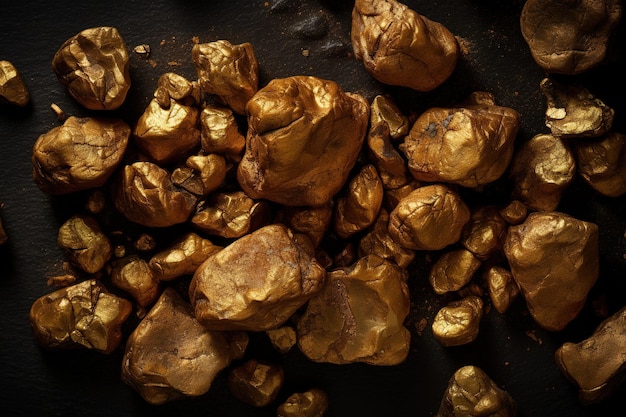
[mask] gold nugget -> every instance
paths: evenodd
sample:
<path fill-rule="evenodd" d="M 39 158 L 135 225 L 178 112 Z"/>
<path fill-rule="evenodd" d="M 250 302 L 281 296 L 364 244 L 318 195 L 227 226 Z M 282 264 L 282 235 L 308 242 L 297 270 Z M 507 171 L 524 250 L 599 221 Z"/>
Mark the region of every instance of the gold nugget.
<path fill-rule="evenodd" d="M 19 72 L 11 62 L 4 60 L 0 60 L 0 104 L 5 102 L 22 107 L 26 106 L 30 100 L 30 94 Z"/>

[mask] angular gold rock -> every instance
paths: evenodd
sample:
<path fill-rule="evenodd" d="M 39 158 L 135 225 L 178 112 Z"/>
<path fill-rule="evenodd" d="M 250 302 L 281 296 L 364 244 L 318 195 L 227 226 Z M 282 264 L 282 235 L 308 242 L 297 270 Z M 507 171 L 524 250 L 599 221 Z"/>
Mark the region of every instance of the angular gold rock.
<path fill-rule="evenodd" d="M 512 196 L 520 200 L 531 209 L 541 211 L 551 211 L 557 209 L 562 195 L 574 178 L 576 166 L 574 155 L 566 143 L 562 140 L 550 134 L 539 134 L 521 145 L 511 163 L 510 174 L 514 182 Z"/>
<path fill-rule="evenodd" d="M 268 223 L 270 214 L 267 202 L 254 200 L 241 191 L 236 191 L 232 192 L 216 193 L 211 195 L 202 203 L 198 207 L 198 209 L 191 219 L 191 223 L 200 230 L 206 233 L 227 238 L 237 238 L 245 235 Z"/>
<path fill-rule="evenodd" d="M 383 188 L 381 179 L 373 165 L 369 164 L 364 167 L 348 182 L 346 191 L 338 195 L 335 202 L 334 229 L 335 233 L 341 238 L 346 238 L 365 229 L 374 223 L 382 206 L 383 194 Z"/>
<path fill-rule="evenodd" d="M 194 195 L 182 189 L 178 189 L 171 181 L 169 173 L 152 162 L 137 162 L 123 167 L 123 172 L 113 185 L 113 196 L 115 207 L 129 220 L 148 227 L 166 227 L 185 222 L 194 210 L 197 200 Z"/>
<path fill-rule="evenodd" d="M 579 399 L 584 404 L 590 404 L 600 402 L 611 396 L 622 383 L 624 377 L 626 358 L 626 308 L 622 308 L 604 321 L 597 327 L 589 338 L 577 343 L 567 342 L 558 348 L 555 353 L 556 362 L 562 372 L 572 383 L 576 384 L 579 390 Z"/>
<path fill-rule="evenodd" d="M 521 33 L 528 44 L 532 55 L 537 64 L 549 73 L 559 73 L 573 75 L 584 72 L 602 62 L 606 54 L 608 38 L 621 18 L 622 6 L 619 0 L 582 0 L 578 1 L 562 0 L 530 0 L 525 3 L 520 17 Z"/>
<path fill-rule="evenodd" d="M 315 207 L 299 206 L 301 207 L 285 206 L 281 206 L 277 215 L 277 221 L 284 224 L 296 232 L 307 235 L 311 240 L 315 248 L 319 245 L 329 228 L 331 223 L 333 212 L 332 204 L 329 203 L 324 205 Z"/>
<path fill-rule="evenodd" d="M 291 394 L 284 403 L 279 406 L 277 410 L 277 417 L 323 417 L 327 410 L 329 402 L 326 392 L 318 388 L 312 388 L 312 389 L 302 392 Z"/>
<path fill-rule="evenodd" d="M 499 388 L 483 370 L 476 366 L 468 365 L 458 369 L 451 378 L 437 413 L 437 417 L 513 417 L 517 415 L 517 404 L 508 393 Z"/>
<path fill-rule="evenodd" d="M 499 266 L 492 266 L 486 270 L 484 276 L 487 283 L 490 297 L 492 304 L 500 314 L 504 314 L 508 309 L 511 304 L 519 294 L 519 288 L 513 277 L 512 273 L 509 270 Z"/>
<path fill-rule="evenodd" d="M 232 360 L 241 358 L 245 350 L 247 337 L 246 333 L 235 334 L 208 330 L 198 323 L 189 304 L 174 289 L 166 288 L 155 304 L 129 337 L 122 363 L 122 380 L 138 392 L 144 400 L 152 404 L 161 404 L 177 399 L 200 396 L 209 390 L 217 374 L 229 365 Z"/>
<path fill-rule="evenodd" d="M 370 255 L 360 259 L 350 267 L 334 270 L 328 273 L 328 282 L 321 292 L 309 300 L 306 310 L 297 324 L 298 344 L 301 351 L 310 359 L 316 362 L 325 362 L 339 364 L 362 362 L 374 365 L 394 365 L 403 362 L 408 354 L 410 345 L 410 333 L 403 323 L 408 315 L 410 304 L 405 272 L 396 265 L 375 255 Z"/>
<path fill-rule="evenodd" d="M 200 131 L 197 127 L 199 115 L 199 111 L 195 107 L 183 104 L 175 100 L 171 100 L 167 108 L 162 107 L 157 100 L 153 99 L 138 120 L 133 130 L 133 138 L 138 147 L 150 158 L 158 164 L 168 164 L 188 156 L 200 143 Z"/>
<path fill-rule="evenodd" d="M 596 140 L 577 140 L 573 145 L 574 152 L 576 157 L 578 172 L 585 181 L 591 187 L 598 192 L 606 196 L 613 197 L 618 197 L 626 193 L 626 135 L 613 132 L 611 132 L 605 136 Z"/>
<path fill-rule="evenodd" d="M 322 288 L 325 282 L 326 272 L 315 259 L 311 242 L 303 235 L 298 236 L 282 224 L 266 226 L 238 239 L 220 251 L 210 256 L 196 271 L 189 287 L 189 294 L 197 319 L 208 328 L 219 330 L 240 330 L 263 331 L 280 326 L 310 298 Z"/>
<path fill-rule="evenodd" d="M 121 162 L 127 147 L 131 131 L 129 126 L 122 120 L 93 117 L 78 118 L 73 116 L 67 119 L 62 126 L 55 127 L 40 136 L 35 143 L 32 150 L 33 179 L 40 189 L 48 194 L 59 195 L 103 186 Z"/>
<path fill-rule="evenodd" d="M 508 225 L 500 215 L 499 210 L 496 206 L 486 205 L 478 208 L 472 212 L 469 222 L 464 227 L 461 237 L 461 243 L 465 248 L 473 253 L 478 259 L 483 260 L 487 259 L 492 254 L 501 249 L 506 231 Z"/>
<path fill-rule="evenodd" d="M 65 41 L 53 57 L 52 68 L 58 79 L 67 89 L 69 93 L 75 100 L 88 109 L 93 110 L 113 110 L 119 108 L 123 103 L 130 88 L 131 82 L 129 67 L 129 58 L 126 45 L 119 32 L 116 28 L 103 26 L 86 29 Z"/>
<path fill-rule="evenodd" d="M 159 78 L 157 90 L 155 91 L 154 96 L 162 108 L 169 108 L 172 99 L 179 102 L 185 102 L 185 104 L 193 104 L 193 84 L 184 77 L 172 72 L 165 73 Z"/>
<path fill-rule="evenodd" d="M 5 102 L 22 107 L 26 106 L 30 100 L 30 94 L 19 72 L 11 62 L 4 60 L 0 60 L 0 104 Z"/>
<path fill-rule="evenodd" d="M 467 107 L 451 108 L 432 108 L 425 111 L 415 122 L 400 148 L 407 158 L 409 170 L 415 179 L 420 181 L 452 183 L 468 187 L 476 187 L 495 181 L 504 173 L 513 155 L 514 143 L 520 124 L 520 114 L 511 108 L 492 105 L 472 105 Z"/>
<path fill-rule="evenodd" d="M 39 298 L 32 304 L 29 316 L 35 339 L 42 347 L 53 349 L 59 349 L 83 347 L 107 354 L 113 352 L 119 345 L 122 339 L 121 327 L 131 312 L 132 306 L 129 301 L 109 293 L 99 281 L 92 279 L 67 287 L 55 291 Z"/>
<path fill-rule="evenodd" d="M 212 106 L 207 106 L 200 112 L 201 136 L 201 142 L 202 150 L 206 153 L 231 154 L 238 154 L 242 153 L 245 147 L 245 138 L 240 132 L 235 118 L 232 111 L 228 108 Z"/>
<path fill-rule="evenodd" d="M 528 214 L 528 207 L 522 202 L 518 200 L 512 200 L 511 202 L 501 209 L 499 213 L 502 218 L 508 223 L 512 225 L 516 225 L 522 223 L 526 218 Z"/>
<path fill-rule="evenodd" d="M 214 42 L 195 44 L 192 49 L 192 59 L 196 68 L 200 85 L 204 92 L 216 95 L 235 112 L 239 114 L 245 114 L 246 104 L 258 89 L 258 65 L 252 45 L 248 43 L 234 45 L 225 40 L 219 40 Z"/>
<path fill-rule="evenodd" d="M 588 293 L 598 278 L 599 268 L 598 228 L 595 224 L 577 219 L 561 212 L 536 212 L 530 214 L 524 223 L 510 227 L 504 245 L 504 251 L 507 258 L 514 278 L 519 286 L 531 315 L 542 328 L 552 331 L 562 331 L 578 314 L 584 305 Z"/>
<path fill-rule="evenodd" d="M 482 263 L 468 249 L 459 249 L 443 253 L 432 266 L 429 275 L 429 281 L 435 293 L 441 295 L 451 291 L 457 291 L 470 282 L 470 281 Z"/>
<path fill-rule="evenodd" d="M 356 58 L 362 61 L 367 71 L 382 83 L 409 87 L 418 91 L 430 91 L 442 84 L 454 71 L 459 54 L 459 48 L 455 37 L 445 26 L 420 15 L 403 4 L 393 0 L 357 0 L 353 9 L 351 33 L 353 50 Z"/>
<path fill-rule="evenodd" d="M 266 333 L 273 347 L 281 353 L 286 353 L 296 344 L 297 340 L 296 333 L 294 328 L 290 326 L 283 326 L 273 329 L 267 330 Z"/>
<path fill-rule="evenodd" d="M 407 268 L 416 256 L 414 251 L 403 247 L 390 236 L 388 227 L 389 219 L 389 213 L 382 208 L 377 219 L 371 230 L 360 239 L 358 247 L 358 256 L 361 257 L 372 254 L 394 262 L 402 268 Z"/>
<path fill-rule="evenodd" d="M 252 359 L 231 370 L 227 380 L 230 391 L 236 398 L 245 403 L 257 407 L 263 407 L 269 405 L 277 397 L 284 382 L 284 371 L 280 366 Z"/>
<path fill-rule="evenodd" d="M 431 326 L 433 335 L 438 342 L 447 347 L 464 345 L 472 342 L 478 337 L 480 322 L 483 316 L 483 311 L 484 303 L 480 297 L 473 295 L 469 295 L 459 300 L 451 302 L 439 310 L 436 315 Z"/>
<path fill-rule="evenodd" d="M 63 249 L 69 261 L 86 272 L 92 274 L 101 270 L 110 259 L 112 255 L 112 246 L 110 240 L 102 231 L 98 223 L 94 218 L 84 215 L 78 214 L 73 216 L 60 226 L 58 233 L 57 240 L 58 245 Z"/>
<path fill-rule="evenodd" d="M 169 246 L 153 255 L 149 262 L 149 266 L 152 270 L 155 277 L 161 281 L 169 281 L 184 275 L 190 275 L 194 274 L 198 267 L 212 254 L 222 249 L 222 247 L 215 245 L 209 240 L 205 239 L 194 233 L 187 233 L 178 238 Z"/>
<path fill-rule="evenodd" d="M 310 76 L 297 76 L 273 80 L 249 101 L 247 108 L 249 126 L 246 141 L 246 151 L 237 171 L 237 178 L 243 190 L 252 198 L 261 198 L 291 206 L 319 206 L 327 203 L 342 187 L 355 163 L 364 140 L 369 116 L 369 105 L 360 95 L 344 93 L 337 83 Z"/>
<path fill-rule="evenodd" d="M 159 282 L 155 277 L 151 269 L 146 261 L 136 255 L 130 255 L 114 261 L 112 264 L 111 274 L 111 281 L 113 285 L 129 293 L 140 307 L 146 307 L 152 304 L 156 300 L 159 295 Z"/>
<path fill-rule="evenodd" d="M 434 184 L 417 188 L 399 202 L 395 209 L 389 214 L 389 233 L 391 237 L 407 249 L 422 250 L 438 250 L 459 241 L 463 227 L 468 221 L 470 217 L 470 210 L 458 194 L 450 188 L 441 184 Z"/>
<path fill-rule="evenodd" d="M 595 97 L 583 86 L 576 84 L 563 84 L 549 78 L 544 78 L 540 84 L 540 88 L 547 101 L 547 106 L 545 114 L 546 120 L 546 125 L 554 136 L 561 138 L 593 138 L 598 137 L 608 132 L 612 126 L 614 115 L 614 110 L 606 105 L 599 99 Z"/>
<path fill-rule="evenodd" d="M 220 187 L 226 178 L 227 170 L 226 160 L 223 156 L 216 154 L 210 154 L 206 155 L 196 155 L 188 157 L 185 163 L 185 167 L 176 168 L 172 173 L 172 182 L 177 185 L 193 194 L 200 196 L 206 196 Z"/>

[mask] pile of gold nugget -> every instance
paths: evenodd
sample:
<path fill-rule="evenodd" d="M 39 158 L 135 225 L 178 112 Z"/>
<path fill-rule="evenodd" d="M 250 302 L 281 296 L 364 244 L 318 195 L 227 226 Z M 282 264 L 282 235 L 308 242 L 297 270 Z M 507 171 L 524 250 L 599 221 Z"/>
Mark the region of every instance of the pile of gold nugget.
<path fill-rule="evenodd" d="M 598 226 L 557 210 L 562 195 L 577 174 L 602 196 L 617 197 L 626 193 L 626 135 L 611 130 L 615 112 L 583 86 L 550 79 L 549 74 L 578 74 L 602 62 L 609 37 L 622 14 L 619 0 L 597 1 L 527 0 L 521 15 L 521 30 L 536 61 L 548 74 L 538 87 L 546 98 L 546 125 L 551 133 L 540 133 L 525 143 L 516 144 L 521 115 L 514 109 L 499 105 L 491 93 L 477 90 L 464 101 L 411 116 L 403 114 L 390 96 L 376 96 L 371 102 L 330 80 L 296 75 L 259 85 L 259 66 L 251 43 L 235 45 L 225 40 L 194 44 L 190 55 L 199 77 L 191 81 L 171 71 L 161 76 L 146 110 L 133 125 L 106 115 L 123 104 L 131 85 L 128 49 L 119 31 L 111 26 L 86 29 L 67 40 L 53 56 L 52 69 L 72 97 L 87 109 L 100 111 L 94 117 L 71 117 L 38 138 L 32 150 L 33 179 L 43 192 L 52 195 L 86 192 L 88 202 L 58 229 L 58 244 L 66 253 L 70 273 L 50 280 L 61 288 L 34 301 L 29 316 L 37 343 L 48 349 L 87 348 L 106 354 L 122 348 L 121 378 L 149 403 L 156 404 L 206 394 L 217 375 L 224 371 L 233 397 L 257 407 L 276 406 L 277 416 L 322 417 L 333 400 L 320 388 L 294 393 L 281 405 L 274 404 L 286 378 L 279 364 L 244 357 L 251 332 L 265 332 L 276 350 L 285 353 L 295 346 L 313 362 L 390 366 L 402 363 L 409 353 L 411 333 L 405 325 L 410 312 L 409 273 L 418 251 L 429 251 L 434 259 L 428 278 L 434 292 L 452 298 L 432 319 L 432 334 L 443 347 L 469 344 L 476 339 L 487 307 L 503 314 L 520 295 L 537 325 L 548 331 L 561 331 L 580 313 L 599 274 Z M 457 39 L 442 23 L 434 22 L 394 0 L 357 0 L 353 8 L 351 38 L 354 55 L 379 82 L 424 92 L 438 88 L 453 72 L 461 52 Z M 579 390 L 583 404 L 604 400 L 621 384 L 626 368 L 626 308 L 605 320 L 585 342 L 564 344 L 556 353 L 556 364 Z M 469 365 L 453 373 L 437 416 L 515 416 L 517 403 L 478 367 Z M 507 205 L 481 205 L 464 201 L 463 189 L 479 190 L 508 174 L 513 185 Z M 20 106 L 29 98 L 15 68 L 0 62 L 0 96 Z M 114 221 L 117 217 L 145 231 L 129 244 Z M 158 241 L 151 232 L 167 228 L 177 235 L 171 242 Z M 484 293 L 470 289 L 477 284 L 487 289 Z M 127 332 L 132 317 L 139 323 Z"/>

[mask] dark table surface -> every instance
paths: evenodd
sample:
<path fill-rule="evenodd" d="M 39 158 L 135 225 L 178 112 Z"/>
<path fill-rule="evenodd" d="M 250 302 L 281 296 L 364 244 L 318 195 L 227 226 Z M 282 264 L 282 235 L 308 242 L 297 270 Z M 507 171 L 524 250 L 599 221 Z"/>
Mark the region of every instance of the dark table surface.
<path fill-rule="evenodd" d="M 614 199 L 599 196 L 577 178 L 567 191 L 558 210 L 600 225 L 601 275 L 580 315 L 562 332 L 545 332 L 533 322 L 519 298 L 504 316 L 491 309 L 483 320 L 478 340 L 468 345 L 445 349 L 433 339 L 429 326 L 419 333 L 415 324 L 423 317 L 430 324 L 440 301 L 425 284 L 425 264 L 413 266 L 410 280 L 414 305 L 408 324 L 413 334 L 410 357 L 401 366 L 377 367 L 360 364 L 340 366 L 310 363 L 295 347 L 285 356 L 274 355 L 262 335 L 254 335 L 250 355 L 265 356 L 284 365 L 287 380 L 276 403 L 258 410 L 232 399 L 221 373 L 206 396 L 152 407 L 120 380 L 121 349 L 107 356 L 84 350 L 57 352 L 44 351 L 34 344 L 27 314 L 34 300 L 54 289 L 45 284 L 48 277 L 59 273 L 64 257 L 56 245 L 57 228 L 75 211 L 75 197 L 53 198 L 42 193 L 31 180 L 31 148 L 38 136 L 60 123 L 48 106 L 56 102 L 69 115 L 90 115 L 70 98 L 49 68 L 53 54 L 65 40 L 88 26 L 117 26 L 131 51 L 136 44 L 151 45 L 150 61 L 131 53 L 132 87 L 125 105 L 113 114 L 132 124 L 148 103 L 161 73 L 172 71 L 192 79 L 197 78 L 190 58 L 194 38 L 202 43 L 219 39 L 252 43 L 260 65 L 262 85 L 274 78 L 305 74 L 336 80 L 345 90 L 362 94 L 369 99 L 382 92 L 392 94 L 405 112 L 418 112 L 435 105 L 451 106 L 476 89 L 493 92 L 498 103 L 520 111 L 522 119 L 519 143 L 547 130 L 542 120 L 546 103 L 537 86 L 545 74 L 533 61 L 519 31 L 519 15 L 523 1 L 492 0 L 405 1 L 412 9 L 445 25 L 461 39 L 466 51 L 451 79 L 433 93 L 419 94 L 400 88 L 385 87 L 373 80 L 350 54 L 349 42 L 351 2 L 340 0 L 265 1 L 259 0 L 75 2 L 63 1 L 5 1 L 0 12 L 0 59 L 11 61 L 19 69 L 31 93 L 31 103 L 26 109 L 0 108 L 0 215 L 10 239 L 0 250 L 0 413 L 4 416 L 256 416 L 273 416 L 276 408 L 290 393 L 318 385 L 330 395 L 329 417 L 434 416 L 451 374 L 465 364 L 478 365 L 517 401 L 519 416 L 595 416 L 616 415 L 607 410 L 619 406 L 624 389 L 600 405 L 582 406 L 578 401 L 576 388 L 564 379 L 553 359 L 554 352 L 563 342 L 585 340 L 603 319 L 626 304 L 626 196 Z M 616 111 L 614 130 L 625 132 L 624 67 L 623 24 L 606 62 L 590 72 L 570 79 L 580 82 Z M 320 33 L 306 31 L 314 14 L 327 23 Z M 603 314 L 598 313 L 598 304 L 606 307 Z"/>

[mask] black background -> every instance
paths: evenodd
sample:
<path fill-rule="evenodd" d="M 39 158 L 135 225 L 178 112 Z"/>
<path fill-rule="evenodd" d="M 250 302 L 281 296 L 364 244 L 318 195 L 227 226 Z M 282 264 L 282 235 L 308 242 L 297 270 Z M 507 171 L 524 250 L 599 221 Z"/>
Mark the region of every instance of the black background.
<path fill-rule="evenodd" d="M 351 2 L 326 0 L 279 1 L 241 0 L 217 1 L 85 2 L 63 1 L 5 1 L 0 12 L 0 58 L 14 62 L 31 92 L 31 103 L 26 109 L 0 108 L 0 214 L 10 240 L 0 248 L 0 414 L 8 416 L 28 415 L 91 416 L 271 416 L 290 393 L 318 385 L 330 395 L 329 416 L 434 416 L 451 374 L 465 364 L 478 365 L 518 402 L 518 416 L 588 416 L 611 415 L 609 408 L 617 406 L 624 389 L 602 404 L 583 407 L 577 400 L 577 388 L 564 379 L 553 360 L 554 351 L 567 340 L 576 342 L 588 337 L 603 318 L 626 304 L 626 237 L 626 196 L 614 199 L 599 196 L 577 178 L 565 194 L 559 210 L 600 225 L 601 275 L 579 317 L 562 332 L 545 332 L 532 321 L 519 298 L 504 316 L 493 309 L 484 317 L 478 339 L 470 345 L 445 349 L 434 340 L 429 329 L 435 312 L 445 300 L 435 297 L 426 284 L 427 258 L 420 253 L 420 263 L 412 269 L 410 280 L 414 307 L 408 324 L 414 333 L 408 361 L 396 367 L 377 367 L 360 364 L 339 366 L 309 363 L 295 348 L 285 357 L 272 353 L 263 335 L 253 335 L 252 354 L 282 363 L 287 380 L 276 403 L 259 410 L 235 401 L 227 390 L 223 372 L 208 393 L 200 398 L 151 407 L 119 380 L 121 349 L 107 356 L 88 351 L 47 352 L 34 345 L 27 311 L 35 299 L 53 290 L 46 283 L 47 277 L 60 273 L 63 257 L 55 242 L 58 228 L 82 203 L 81 196 L 55 198 L 45 195 L 31 182 L 31 148 L 39 135 L 60 124 L 48 106 L 55 102 L 71 116 L 93 115 L 72 101 L 49 68 L 52 57 L 62 42 L 85 28 L 105 25 L 118 27 L 130 50 L 137 44 L 151 45 L 150 62 L 130 52 L 132 87 L 125 105 L 113 114 L 132 124 L 148 104 L 160 75 L 170 70 L 192 79 L 197 78 L 190 58 L 194 36 L 202 43 L 225 38 L 233 43 L 252 42 L 260 65 L 262 85 L 274 78 L 305 74 L 335 80 L 347 91 L 359 93 L 371 100 L 377 93 L 392 93 L 405 112 L 419 112 L 434 105 L 451 106 L 475 89 L 493 92 L 498 103 L 519 110 L 523 120 L 517 143 L 548 131 L 542 121 L 546 103 L 537 86 L 545 75 L 532 59 L 518 27 L 522 1 L 500 0 L 405 1 L 413 10 L 442 23 L 463 40 L 466 51 L 451 79 L 432 93 L 420 94 L 401 88 L 386 88 L 372 79 L 351 55 L 349 41 Z M 620 26 L 605 63 L 581 76 L 560 78 L 580 82 L 616 111 L 614 130 L 625 133 L 624 71 L 624 29 Z M 328 23 L 321 37 L 295 28 L 317 14 Z M 506 188 L 497 184 L 484 191 L 495 200 Z M 430 324 L 420 335 L 414 324 L 422 317 Z M 597 312 L 597 304 L 607 306 L 604 315 Z"/>

